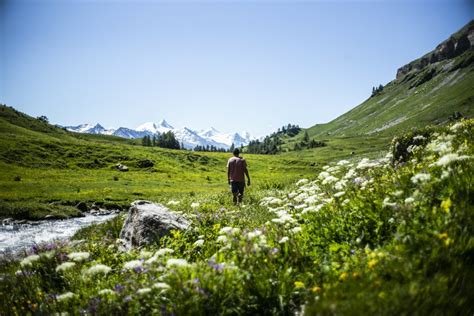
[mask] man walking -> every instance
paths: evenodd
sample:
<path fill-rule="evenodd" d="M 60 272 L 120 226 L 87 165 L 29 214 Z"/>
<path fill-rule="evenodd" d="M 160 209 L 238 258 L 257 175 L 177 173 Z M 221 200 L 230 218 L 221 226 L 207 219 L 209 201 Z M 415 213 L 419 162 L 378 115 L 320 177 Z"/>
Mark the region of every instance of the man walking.
<path fill-rule="evenodd" d="M 245 185 L 245 174 L 248 180 L 246 185 L 250 186 L 250 177 L 247 169 L 247 165 L 245 159 L 239 156 L 240 152 L 237 148 L 233 152 L 234 156 L 229 159 L 227 164 L 228 178 L 228 182 L 231 186 L 231 190 L 233 194 L 233 201 L 235 205 L 242 202 Z"/>

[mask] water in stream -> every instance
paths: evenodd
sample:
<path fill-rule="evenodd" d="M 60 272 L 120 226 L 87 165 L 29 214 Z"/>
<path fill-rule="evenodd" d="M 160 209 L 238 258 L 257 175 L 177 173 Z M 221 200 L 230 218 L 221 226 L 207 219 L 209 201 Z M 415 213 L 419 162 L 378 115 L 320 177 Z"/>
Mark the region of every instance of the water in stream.
<path fill-rule="evenodd" d="M 0 253 L 11 252 L 16 252 L 20 250 L 28 248 L 36 244 L 48 242 L 59 239 L 63 240 L 71 237 L 78 229 L 96 223 L 104 222 L 118 215 L 114 214 L 98 216 L 88 214 L 84 217 L 76 218 L 72 218 L 64 220 L 53 220 L 41 221 L 32 225 L 25 224 L 21 225 L 0 225 Z"/>

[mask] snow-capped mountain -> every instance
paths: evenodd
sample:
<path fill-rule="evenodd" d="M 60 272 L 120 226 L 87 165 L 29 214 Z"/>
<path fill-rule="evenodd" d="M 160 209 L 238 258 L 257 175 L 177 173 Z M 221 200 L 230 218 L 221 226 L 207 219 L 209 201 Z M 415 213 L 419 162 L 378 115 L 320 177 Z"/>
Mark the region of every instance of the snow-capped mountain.
<path fill-rule="evenodd" d="M 174 129 L 174 127 L 169 124 L 164 119 L 159 122 L 160 123 L 147 122 L 143 124 L 142 124 L 135 129 L 137 131 L 147 131 L 152 133 L 153 134 L 160 133 L 164 133 Z"/>
<path fill-rule="evenodd" d="M 242 136 L 238 133 L 222 133 L 215 129 L 216 128 L 211 127 L 210 129 L 198 131 L 198 135 L 204 138 L 209 139 L 217 143 L 226 145 L 226 148 L 229 148 L 233 143 L 235 147 L 239 147 L 242 145 L 246 145 L 251 139 L 250 134 L 246 132 L 242 133 L 246 136 Z"/>
<path fill-rule="evenodd" d="M 219 148 L 229 149 L 233 143 L 235 147 L 247 145 L 252 138 L 249 133 L 245 132 L 241 133 L 222 133 L 213 127 L 204 130 L 196 131 L 186 127 L 176 129 L 165 120 L 161 120 L 159 123 L 149 122 L 140 125 L 134 129 L 123 127 L 116 129 L 105 129 L 101 124 L 83 124 L 76 126 L 66 126 L 66 129 L 73 132 L 95 134 L 113 135 L 125 138 L 141 138 L 171 131 L 175 134 L 176 139 L 187 149 L 193 149 L 198 145 L 206 147 L 211 146 Z"/>
<path fill-rule="evenodd" d="M 92 125 L 93 124 L 89 124 L 85 123 L 87 124 L 83 124 L 75 126 L 68 126 L 66 127 L 68 130 L 80 133 L 97 134 L 103 134 L 106 130 L 102 125 L 98 124 Z"/>

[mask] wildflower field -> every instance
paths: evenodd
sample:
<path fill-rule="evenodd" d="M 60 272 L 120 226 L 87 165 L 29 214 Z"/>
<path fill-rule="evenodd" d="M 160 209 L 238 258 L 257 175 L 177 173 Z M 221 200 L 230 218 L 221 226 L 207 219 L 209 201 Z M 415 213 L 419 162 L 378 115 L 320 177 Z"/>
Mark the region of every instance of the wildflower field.
<path fill-rule="evenodd" d="M 36 246 L 21 258 L 3 258 L 0 264 L 0 315 L 55 314 L 61 315 L 94 314 L 113 315 L 136 314 L 180 315 L 289 314 L 371 314 L 472 315 L 474 311 L 474 280 L 473 139 L 474 120 L 465 120 L 446 127 L 427 128 L 411 132 L 393 140 L 390 152 L 385 157 L 335 161 L 324 167 L 310 179 L 302 179 L 289 186 L 248 191 L 242 206 L 234 207 L 228 194 L 219 193 L 188 195 L 166 202 L 171 209 L 187 217 L 192 223 L 192 229 L 186 232 L 177 232 L 161 240 L 159 245 L 123 252 L 119 250 L 118 236 L 126 213 L 106 223 L 82 229 L 71 241 Z"/>

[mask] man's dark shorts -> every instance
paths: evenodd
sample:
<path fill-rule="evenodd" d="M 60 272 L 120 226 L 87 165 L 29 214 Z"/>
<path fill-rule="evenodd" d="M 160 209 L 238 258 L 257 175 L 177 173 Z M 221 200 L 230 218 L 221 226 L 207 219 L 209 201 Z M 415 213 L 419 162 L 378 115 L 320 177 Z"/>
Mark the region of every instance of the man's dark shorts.
<path fill-rule="evenodd" d="M 245 186 L 245 182 L 243 182 L 231 181 L 231 189 L 232 193 L 240 193 L 238 194 L 243 195 Z"/>

